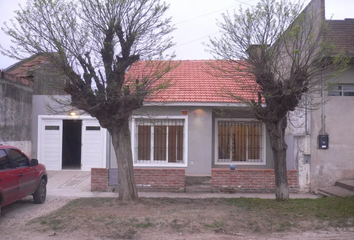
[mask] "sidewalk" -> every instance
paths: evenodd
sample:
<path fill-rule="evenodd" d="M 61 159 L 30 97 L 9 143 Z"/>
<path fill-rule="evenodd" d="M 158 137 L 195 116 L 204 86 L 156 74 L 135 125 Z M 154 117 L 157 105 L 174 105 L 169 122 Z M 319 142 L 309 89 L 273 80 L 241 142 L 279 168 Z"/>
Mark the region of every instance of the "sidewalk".
<path fill-rule="evenodd" d="M 49 198 L 54 197 L 62 196 L 71 197 L 118 197 L 118 193 L 108 192 L 90 192 L 91 180 L 91 175 L 89 171 L 81 171 L 67 170 L 53 171 L 49 170 L 48 173 L 49 178 L 47 188 L 47 194 Z M 158 198 L 228 198 L 252 198 L 275 199 L 275 194 L 271 193 L 231 193 L 233 194 L 225 193 L 180 193 L 158 192 L 139 192 L 139 197 Z M 302 194 L 290 194 L 290 198 L 294 199 L 297 198 L 318 198 L 318 196 L 313 194 L 307 193 Z"/>

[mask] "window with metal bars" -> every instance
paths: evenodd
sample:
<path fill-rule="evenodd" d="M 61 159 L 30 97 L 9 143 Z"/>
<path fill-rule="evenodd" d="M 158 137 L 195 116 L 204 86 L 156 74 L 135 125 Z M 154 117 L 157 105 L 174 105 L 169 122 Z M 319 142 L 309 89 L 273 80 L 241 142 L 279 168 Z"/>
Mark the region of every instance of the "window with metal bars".
<path fill-rule="evenodd" d="M 263 147 L 262 139 L 262 123 L 258 121 L 243 121 L 221 120 L 217 120 L 217 163 L 228 163 L 232 162 L 241 163 L 263 163 L 262 151 Z"/>
<path fill-rule="evenodd" d="M 137 118 L 135 120 L 136 129 L 135 136 L 135 163 L 184 163 L 184 119 L 159 119 Z"/>

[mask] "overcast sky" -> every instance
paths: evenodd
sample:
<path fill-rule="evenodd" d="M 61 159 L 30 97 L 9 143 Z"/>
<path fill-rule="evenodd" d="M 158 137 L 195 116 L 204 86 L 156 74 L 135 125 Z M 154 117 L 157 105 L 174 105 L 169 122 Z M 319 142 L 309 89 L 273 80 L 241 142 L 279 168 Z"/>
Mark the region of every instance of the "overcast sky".
<path fill-rule="evenodd" d="M 221 19 L 221 12 L 231 11 L 235 8 L 238 9 L 241 3 L 244 9 L 255 5 L 259 0 L 164 0 L 171 5 L 166 16 L 172 16 L 172 20 L 177 29 L 172 33 L 174 40 L 177 44 L 173 49 L 177 55 L 176 59 L 186 60 L 205 59 L 211 59 L 212 57 L 209 53 L 205 51 L 205 46 L 201 43 L 208 42 L 209 36 L 218 36 L 218 28 L 216 25 L 216 19 Z M 354 0 L 326 0 L 326 18 L 339 19 L 350 18 L 354 18 Z M 8 22 L 14 15 L 14 10 L 19 9 L 18 4 L 25 6 L 27 0 L 0 0 L 0 27 L 4 22 Z M 16 60 L 0 55 L 0 69 L 4 69 L 15 63 Z M 0 29 L 0 44 L 7 48 L 10 46 L 10 40 Z M 307 4 L 309 0 L 304 1 Z"/>

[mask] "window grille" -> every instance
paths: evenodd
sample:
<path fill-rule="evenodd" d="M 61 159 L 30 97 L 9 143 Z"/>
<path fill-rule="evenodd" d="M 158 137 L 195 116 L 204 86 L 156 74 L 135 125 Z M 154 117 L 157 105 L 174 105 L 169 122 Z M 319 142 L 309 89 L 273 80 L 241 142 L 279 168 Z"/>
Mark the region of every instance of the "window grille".
<path fill-rule="evenodd" d="M 221 163 L 224 162 L 241 162 L 258 163 L 263 162 L 262 155 L 262 126 L 261 122 L 257 121 L 218 121 L 218 157 L 217 162 Z"/>
<path fill-rule="evenodd" d="M 184 119 L 156 119 L 141 118 L 135 119 L 136 127 L 135 141 L 136 145 L 135 150 L 136 156 L 135 163 L 184 163 Z"/>

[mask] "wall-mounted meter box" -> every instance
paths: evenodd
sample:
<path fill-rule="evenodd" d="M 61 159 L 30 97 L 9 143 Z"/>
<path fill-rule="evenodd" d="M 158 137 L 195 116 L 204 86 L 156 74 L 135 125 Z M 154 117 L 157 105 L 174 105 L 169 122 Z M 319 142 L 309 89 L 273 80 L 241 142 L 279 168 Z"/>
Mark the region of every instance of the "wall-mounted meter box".
<path fill-rule="evenodd" d="M 328 149 L 329 145 L 329 135 L 318 135 L 318 139 L 319 149 Z"/>

